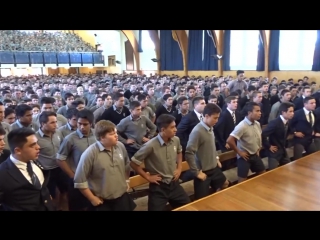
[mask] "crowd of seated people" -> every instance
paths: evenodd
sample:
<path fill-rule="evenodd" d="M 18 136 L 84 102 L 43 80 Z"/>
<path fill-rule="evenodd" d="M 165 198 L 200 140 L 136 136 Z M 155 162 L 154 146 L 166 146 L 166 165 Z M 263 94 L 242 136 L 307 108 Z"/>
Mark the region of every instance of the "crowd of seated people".
<path fill-rule="evenodd" d="M 316 82 L 309 82 L 308 76 L 298 80 L 291 79 L 279 81 L 276 77 L 270 80 L 264 77 L 246 78 L 245 72 L 238 70 L 235 78 L 219 76 L 171 76 L 123 74 L 109 74 L 99 75 L 93 74 L 10 77 L 0 78 L 0 114 L 0 121 L 2 125 L 0 129 L 0 140 L 4 137 L 4 142 L 0 141 L 1 158 L 0 175 L 9 153 L 19 155 L 11 150 L 22 146 L 9 146 L 14 142 L 10 132 L 25 128 L 33 130 L 38 140 L 39 150 L 38 162 L 43 170 L 51 172 L 48 188 L 56 209 L 77 211 L 93 209 L 98 210 L 133 210 L 134 205 L 126 194 L 128 188 L 117 180 L 129 183 L 129 176 L 138 174 L 150 181 L 150 192 L 155 194 L 149 196 L 149 210 L 162 210 L 168 201 L 176 207 L 188 203 L 182 190 L 174 185 L 175 194 L 163 191 L 172 179 L 180 178 L 184 181 L 201 179 L 200 183 L 210 177 L 215 184 L 210 185 L 217 191 L 230 185 L 221 173 L 206 171 L 199 171 L 193 161 L 194 157 L 201 148 L 195 146 L 196 133 L 192 130 L 211 123 L 204 135 L 213 128 L 216 144 L 209 151 L 236 151 L 238 155 L 237 165 L 239 181 L 245 181 L 250 169 L 258 174 L 264 172 L 265 168 L 261 165 L 260 150 L 264 147 L 270 168 L 275 168 L 320 149 L 320 117 L 319 90 Z M 190 164 L 189 174 L 183 174 L 173 167 L 172 172 L 168 171 L 169 167 L 158 165 L 162 158 L 175 157 L 176 153 Z M 13 205 L 4 197 L 0 176 L 0 204 L 12 210 L 22 210 L 23 206 Z M 286 149 L 288 141 L 292 141 L 294 155 L 292 159 L 288 159 Z M 117 166 L 114 161 L 121 161 L 121 174 L 116 174 L 108 168 Z M 204 197 L 207 193 L 194 190 L 198 198 Z M 214 163 L 219 169 L 224 167 L 217 158 Z M 162 147 L 174 146 L 169 154 Z M 143 160 L 151 162 L 145 162 L 145 169 L 139 167 Z M 131 170 L 129 175 L 124 176 L 125 168 Z M 165 201 L 160 201 L 155 195 L 164 197 Z M 218 113 L 216 121 L 210 117 Z M 287 141 L 288 135 L 292 135 L 292 139 Z M 259 149 L 251 150 L 251 146 L 255 146 Z M 110 162 L 105 166 L 103 159 Z M 152 171 L 155 175 L 145 175 Z M 115 145 L 109 149 L 111 142 Z M 49 148 L 48 142 L 54 146 Z M 118 183 L 112 185 L 111 180 Z M 238 147 L 234 140 L 238 140 Z M 68 207 L 65 203 L 68 198 Z"/>
<path fill-rule="evenodd" d="M 31 32 L 20 30 L 0 30 L 0 51 L 41 51 L 64 52 L 95 52 L 96 50 L 89 43 L 85 42 L 82 38 L 77 35 L 73 33 L 57 31 L 55 32 L 39 31 L 35 31 Z"/>

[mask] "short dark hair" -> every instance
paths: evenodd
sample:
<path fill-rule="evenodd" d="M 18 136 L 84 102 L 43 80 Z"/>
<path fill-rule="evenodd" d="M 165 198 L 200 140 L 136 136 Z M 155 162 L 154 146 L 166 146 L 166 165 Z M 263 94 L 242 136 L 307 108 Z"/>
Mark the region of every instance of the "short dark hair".
<path fill-rule="evenodd" d="M 205 107 L 203 111 L 203 116 L 207 115 L 210 116 L 214 115 L 215 114 L 220 114 L 221 112 L 221 108 L 217 105 L 212 103 L 208 103 Z"/>
<path fill-rule="evenodd" d="M 35 132 L 30 128 L 20 128 L 10 131 L 7 137 L 8 139 L 8 144 L 10 148 L 11 153 L 14 153 L 15 148 L 22 148 L 27 142 L 27 137 L 28 137 L 35 134 Z"/>
<path fill-rule="evenodd" d="M 84 105 L 85 104 L 83 100 L 78 100 L 80 99 L 73 101 L 72 103 L 72 107 L 76 107 L 75 108 L 79 106 L 80 105 Z"/>
<path fill-rule="evenodd" d="M 137 98 L 139 100 L 137 101 L 142 101 L 146 99 L 148 97 L 144 94 L 139 94 Z"/>
<path fill-rule="evenodd" d="M 134 110 L 136 108 L 141 106 L 140 102 L 138 101 L 134 101 L 130 102 L 130 107 L 129 105 L 130 110 Z"/>
<path fill-rule="evenodd" d="M 195 97 L 192 101 L 193 106 L 194 106 L 200 102 L 202 100 L 204 100 L 204 98 L 199 96 L 197 97 Z"/>
<path fill-rule="evenodd" d="M 113 97 L 112 97 L 114 101 L 118 101 L 120 98 L 124 97 L 124 94 L 117 92 L 116 91 L 113 95 Z"/>
<path fill-rule="evenodd" d="M 54 112 L 49 112 L 45 111 L 41 113 L 39 117 L 39 122 L 41 127 L 43 123 L 47 123 L 49 121 L 49 117 L 53 116 L 56 117 L 57 117 L 57 114 Z"/>
<path fill-rule="evenodd" d="M 15 110 L 9 107 L 5 108 L 5 118 L 11 114 L 16 112 L 15 111 Z"/>
<path fill-rule="evenodd" d="M 1 135 L 6 135 L 6 131 L 4 130 L 2 126 L 0 126 L 0 135 L 3 136 Z"/>
<path fill-rule="evenodd" d="M 75 108 L 68 108 L 67 112 L 66 113 L 66 118 L 68 119 L 72 119 L 72 117 L 77 116 L 78 110 Z"/>
<path fill-rule="evenodd" d="M 164 94 L 162 98 L 165 102 L 166 101 L 171 97 L 172 99 L 172 95 L 170 94 L 165 94 L 165 96 Z"/>
<path fill-rule="evenodd" d="M 53 104 L 55 101 L 55 99 L 50 97 L 42 97 L 40 100 L 40 102 L 41 108 L 43 104 Z"/>
<path fill-rule="evenodd" d="M 68 98 L 73 97 L 75 96 L 71 93 L 67 92 L 68 93 L 65 93 L 64 98 L 65 102 Z"/>
<path fill-rule="evenodd" d="M 88 123 L 92 124 L 94 121 L 94 116 L 92 112 L 93 111 L 91 111 L 87 109 L 83 109 L 82 111 L 77 111 L 76 115 L 77 121 L 79 118 L 86 119 L 90 122 Z"/>
<path fill-rule="evenodd" d="M 291 93 L 290 90 L 286 89 L 284 89 L 280 92 L 282 93 L 280 94 L 282 98 L 286 93 Z"/>
<path fill-rule="evenodd" d="M 294 104 L 289 102 L 282 102 L 279 107 L 278 113 L 279 112 L 281 115 L 283 112 L 287 112 L 291 106 L 292 107 L 294 108 Z"/>
<path fill-rule="evenodd" d="M 305 97 L 303 100 L 304 105 L 305 104 L 309 102 L 311 100 L 315 100 L 315 98 L 310 96 L 309 97 Z"/>
<path fill-rule="evenodd" d="M 26 114 L 27 111 L 32 111 L 32 107 L 28 105 L 24 104 L 19 104 L 21 105 L 18 105 L 15 109 L 16 116 L 17 118 L 22 117 Z"/>
<path fill-rule="evenodd" d="M 254 107 L 258 106 L 259 108 L 260 106 L 258 103 L 254 102 L 249 102 L 245 104 L 244 110 L 247 117 L 249 113 L 249 112 L 253 112 Z"/>
<path fill-rule="evenodd" d="M 176 120 L 174 116 L 167 114 L 162 114 L 157 118 L 156 123 L 157 127 L 159 132 L 161 132 L 162 127 L 163 128 L 167 128 L 170 124 Z"/>
<path fill-rule="evenodd" d="M 185 101 L 189 99 L 188 98 L 184 96 L 180 97 L 177 99 L 177 104 L 180 105 Z"/>
<path fill-rule="evenodd" d="M 237 97 L 235 96 L 229 96 L 225 98 L 225 103 L 228 103 L 226 104 L 231 103 L 231 101 L 236 100 L 237 100 Z"/>

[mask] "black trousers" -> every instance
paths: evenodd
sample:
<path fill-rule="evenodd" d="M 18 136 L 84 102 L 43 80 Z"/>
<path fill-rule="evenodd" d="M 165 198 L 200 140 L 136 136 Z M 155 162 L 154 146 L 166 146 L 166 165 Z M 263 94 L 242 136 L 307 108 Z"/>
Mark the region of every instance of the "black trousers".
<path fill-rule="evenodd" d="M 226 178 L 222 171 L 219 167 L 203 172 L 207 175 L 207 177 L 204 181 L 195 177 L 194 180 L 194 192 L 195 200 L 197 200 L 207 196 L 210 194 L 210 187 L 212 188 L 213 192 L 215 192 L 223 186 L 227 179 Z"/>
<path fill-rule="evenodd" d="M 109 200 L 105 200 L 104 199 L 103 204 L 96 206 L 92 206 L 88 209 L 91 211 L 132 211 L 135 209 L 136 205 L 131 197 L 128 193 L 124 193 L 121 197 L 115 199 Z"/>
<path fill-rule="evenodd" d="M 91 204 L 89 200 L 81 193 L 79 189 L 75 188 L 74 187 L 74 180 L 72 179 L 70 179 L 68 193 L 68 203 L 69 211 L 81 211 L 86 209 L 91 206 Z"/>
<path fill-rule="evenodd" d="M 179 183 L 179 181 L 173 181 L 168 184 L 166 183 L 160 182 L 159 185 L 152 183 L 149 184 L 148 210 L 149 211 L 164 211 L 166 207 L 166 204 L 169 202 L 172 208 L 177 208 L 189 203 L 190 203 L 190 198 Z"/>
<path fill-rule="evenodd" d="M 305 145 L 299 144 L 294 144 L 294 154 L 293 159 L 295 160 L 299 159 L 303 157 L 303 150 L 305 150 L 308 155 L 317 151 L 317 147 L 314 141 L 311 141 L 307 144 L 303 144 Z"/>

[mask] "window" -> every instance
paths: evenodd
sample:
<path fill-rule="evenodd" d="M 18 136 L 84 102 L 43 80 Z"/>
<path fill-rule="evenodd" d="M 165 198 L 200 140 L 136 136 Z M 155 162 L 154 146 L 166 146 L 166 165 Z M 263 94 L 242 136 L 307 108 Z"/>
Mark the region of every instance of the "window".
<path fill-rule="evenodd" d="M 108 64 L 109 68 L 111 66 L 116 66 L 116 61 L 115 63 L 116 59 L 116 56 L 114 55 L 110 55 L 112 56 L 108 56 Z"/>
<path fill-rule="evenodd" d="M 155 50 L 155 46 L 153 42 L 150 37 L 149 32 L 149 30 L 142 30 L 142 46 L 143 50 L 150 50 L 154 51 Z"/>
<path fill-rule="evenodd" d="M 150 37 L 149 32 L 149 30 L 142 30 L 141 39 L 142 37 L 142 46 L 141 46 L 143 51 L 144 52 L 140 53 L 140 66 L 141 70 L 147 70 L 152 71 L 157 70 L 157 62 L 154 62 L 150 59 L 156 58 L 155 46 L 154 43 Z"/>
<path fill-rule="evenodd" d="M 256 70 L 258 53 L 259 39 L 260 35 L 259 30 L 231 30 L 230 45 L 230 70 Z"/>
<path fill-rule="evenodd" d="M 280 30 L 279 53 L 279 66 L 280 70 L 311 70 L 312 68 L 315 45 L 317 38 L 317 30 Z"/>

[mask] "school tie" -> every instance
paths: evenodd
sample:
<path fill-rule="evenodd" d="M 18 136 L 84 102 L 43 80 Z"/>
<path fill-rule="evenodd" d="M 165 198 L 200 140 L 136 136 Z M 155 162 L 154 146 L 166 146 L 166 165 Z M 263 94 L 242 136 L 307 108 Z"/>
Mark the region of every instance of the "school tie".
<path fill-rule="evenodd" d="M 233 110 L 232 115 L 232 116 L 234 124 L 236 124 L 236 120 L 235 113 Z"/>
<path fill-rule="evenodd" d="M 312 111 L 309 111 L 309 122 L 312 127 L 313 125 L 313 120 L 312 115 Z"/>
<path fill-rule="evenodd" d="M 29 175 L 31 178 L 32 183 L 37 189 L 41 189 L 41 187 L 42 187 L 38 178 L 33 171 L 31 163 L 31 162 L 30 160 L 27 164 L 27 171 Z"/>
<path fill-rule="evenodd" d="M 203 117 L 201 113 L 200 118 L 200 123 L 203 119 Z"/>

